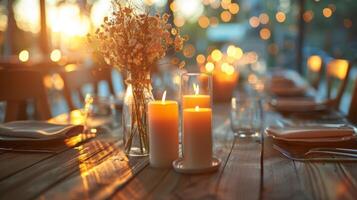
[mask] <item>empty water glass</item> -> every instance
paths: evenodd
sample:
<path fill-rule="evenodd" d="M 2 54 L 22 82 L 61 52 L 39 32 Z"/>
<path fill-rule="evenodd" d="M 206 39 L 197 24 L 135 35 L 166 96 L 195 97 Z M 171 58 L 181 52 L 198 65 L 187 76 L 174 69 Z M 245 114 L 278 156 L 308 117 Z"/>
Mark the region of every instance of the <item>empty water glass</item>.
<path fill-rule="evenodd" d="M 100 126 L 105 126 L 111 129 L 115 129 L 115 128 L 119 127 L 120 118 L 118 113 L 117 104 L 113 96 L 99 96 L 92 94 L 87 94 L 85 98 L 85 101 L 84 112 L 86 116 L 85 124 L 86 128 L 94 128 Z"/>
<path fill-rule="evenodd" d="M 259 137 L 261 132 L 263 121 L 261 100 L 255 97 L 238 97 L 240 98 L 233 97 L 231 100 L 231 127 L 235 135 L 239 137 Z"/>

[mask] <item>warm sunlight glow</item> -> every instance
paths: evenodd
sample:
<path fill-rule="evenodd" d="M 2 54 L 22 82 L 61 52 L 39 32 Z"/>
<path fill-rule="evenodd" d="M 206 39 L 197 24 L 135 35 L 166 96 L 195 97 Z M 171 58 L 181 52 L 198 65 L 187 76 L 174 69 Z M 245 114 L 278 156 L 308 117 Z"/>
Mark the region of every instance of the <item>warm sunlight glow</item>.
<path fill-rule="evenodd" d="M 54 62 L 56 62 L 60 61 L 60 60 L 62 56 L 61 51 L 58 49 L 56 49 L 52 51 L 50 55 L 50 59 Z"/>
<path fill-rule="evenodd" d="M 212 51 L 211 55 L 213 60 L 217 62 L 221 60 L 223 55 L 222 54 L 220 50 L 216 49 Z"/>
<path fill-rule="evenodd" d="M 195 111 L 198 112 L 199 110 L 199 106 L 195 106 Z"/>
<path fill-rule="evenodd" d="M 344 80 L 347 74 L 349 64 L 347 60 L 339 59 L 334 59 L 336 60 L 332 60 L 328 65 L 328 71 L 329 75 L 342 80 L 343 78 Z"/>
<path fill-rule="evenodd" d="M 319 72 L 321 68 L 322 62 L 322 61 L 321 57 L 316 55 L 313 55 L 309 57 L 307 61 L 307 65 L 309 69 L 310 70 L 314 72 Z"/>
<path fill-rule="evenodd" d="M 21 62 L 27 62 L 29 59 L 29 52 L 26 50 L 22 50 L 19 54 L 19 56 L 18 57 Z"/>

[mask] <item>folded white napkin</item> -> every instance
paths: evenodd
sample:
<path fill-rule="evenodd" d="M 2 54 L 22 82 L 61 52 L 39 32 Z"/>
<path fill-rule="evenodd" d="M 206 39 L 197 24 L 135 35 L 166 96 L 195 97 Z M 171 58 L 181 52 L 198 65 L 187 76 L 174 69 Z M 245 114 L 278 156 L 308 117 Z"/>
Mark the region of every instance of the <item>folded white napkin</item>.
<path fill-rule="evenodd" d="M 272 136 L 275 137 L 282 139 L 312 139 L 337 138 L 350 137 L 354 135 L 355 134 L 355 130 L 351 127 L 346 126 L 336 127 L 325 127 L 321 126 L 313 127 L 284 127 L 284 128 L 272 126 L 266 129 L 267 133 Z"/>
<path fill-rule="evenodd" d="M 82 125 L 62 125 L 50 123 L 43 121 L 15 121 L 7 123 L 0 124 L 0 137 L 5 138 L 12 138 L 22 140 L 42 140 L 59 139 L 63 139 L 69 137 L 74 136 L 82 132 L 84 128 Z"/>

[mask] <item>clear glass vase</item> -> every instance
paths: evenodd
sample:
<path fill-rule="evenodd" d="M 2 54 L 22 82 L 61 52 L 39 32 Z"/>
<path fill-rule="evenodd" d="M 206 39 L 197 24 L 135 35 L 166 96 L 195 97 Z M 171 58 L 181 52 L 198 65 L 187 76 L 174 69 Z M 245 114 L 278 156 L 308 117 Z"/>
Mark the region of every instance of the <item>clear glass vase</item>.
<path fill-rule="evenodd" d="M 148 102 L 155 100 L 152 93 L 152 88 L 150 83 L 150 79 L 142 81 L 136 80 L 132 82 L 130 78 L 127 82 L 127 88 L 125 93 L 122 117 L 123 123 L 123 136 L 125 153 L 130 156 L 147 156 L 149 153 L 149 139 L 148 135 L 147 112 L 147 106 Z"/>

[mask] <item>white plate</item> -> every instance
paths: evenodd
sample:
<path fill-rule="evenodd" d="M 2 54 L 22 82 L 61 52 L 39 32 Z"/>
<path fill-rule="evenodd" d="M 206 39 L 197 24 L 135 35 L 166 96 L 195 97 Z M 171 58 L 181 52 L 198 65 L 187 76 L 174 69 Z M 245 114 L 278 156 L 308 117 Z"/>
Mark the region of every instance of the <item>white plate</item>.
<path fill-rule="evenodd" d="M 356 135 L 349 136 L 343 137 L 325 138 L 314 138 L 304 139 L 300 139 L 284 138 L 276 136 L 270 133 L 269 131 L 265 130 L 266 135 L 274 139 L 275 140 L 286 142 L 290 142 L 315 143 L 329 143 L 342 142 L 352 140 L 357 138 Z"/>
<path fill-rule="evenodd" d="M 221 160 L 217 158 L 213 157 L 211 163 L 211 165 L 206 167 L 200 168 L 193 168 L 185 167 L 182 157 L 174 161 L 173 162 L 172 164 L 175 171 L 180 173 L 191 174 L 196 174 L 213 172 L 217 170 L 218 170 L 219 167 L 221 163 Z"/>

